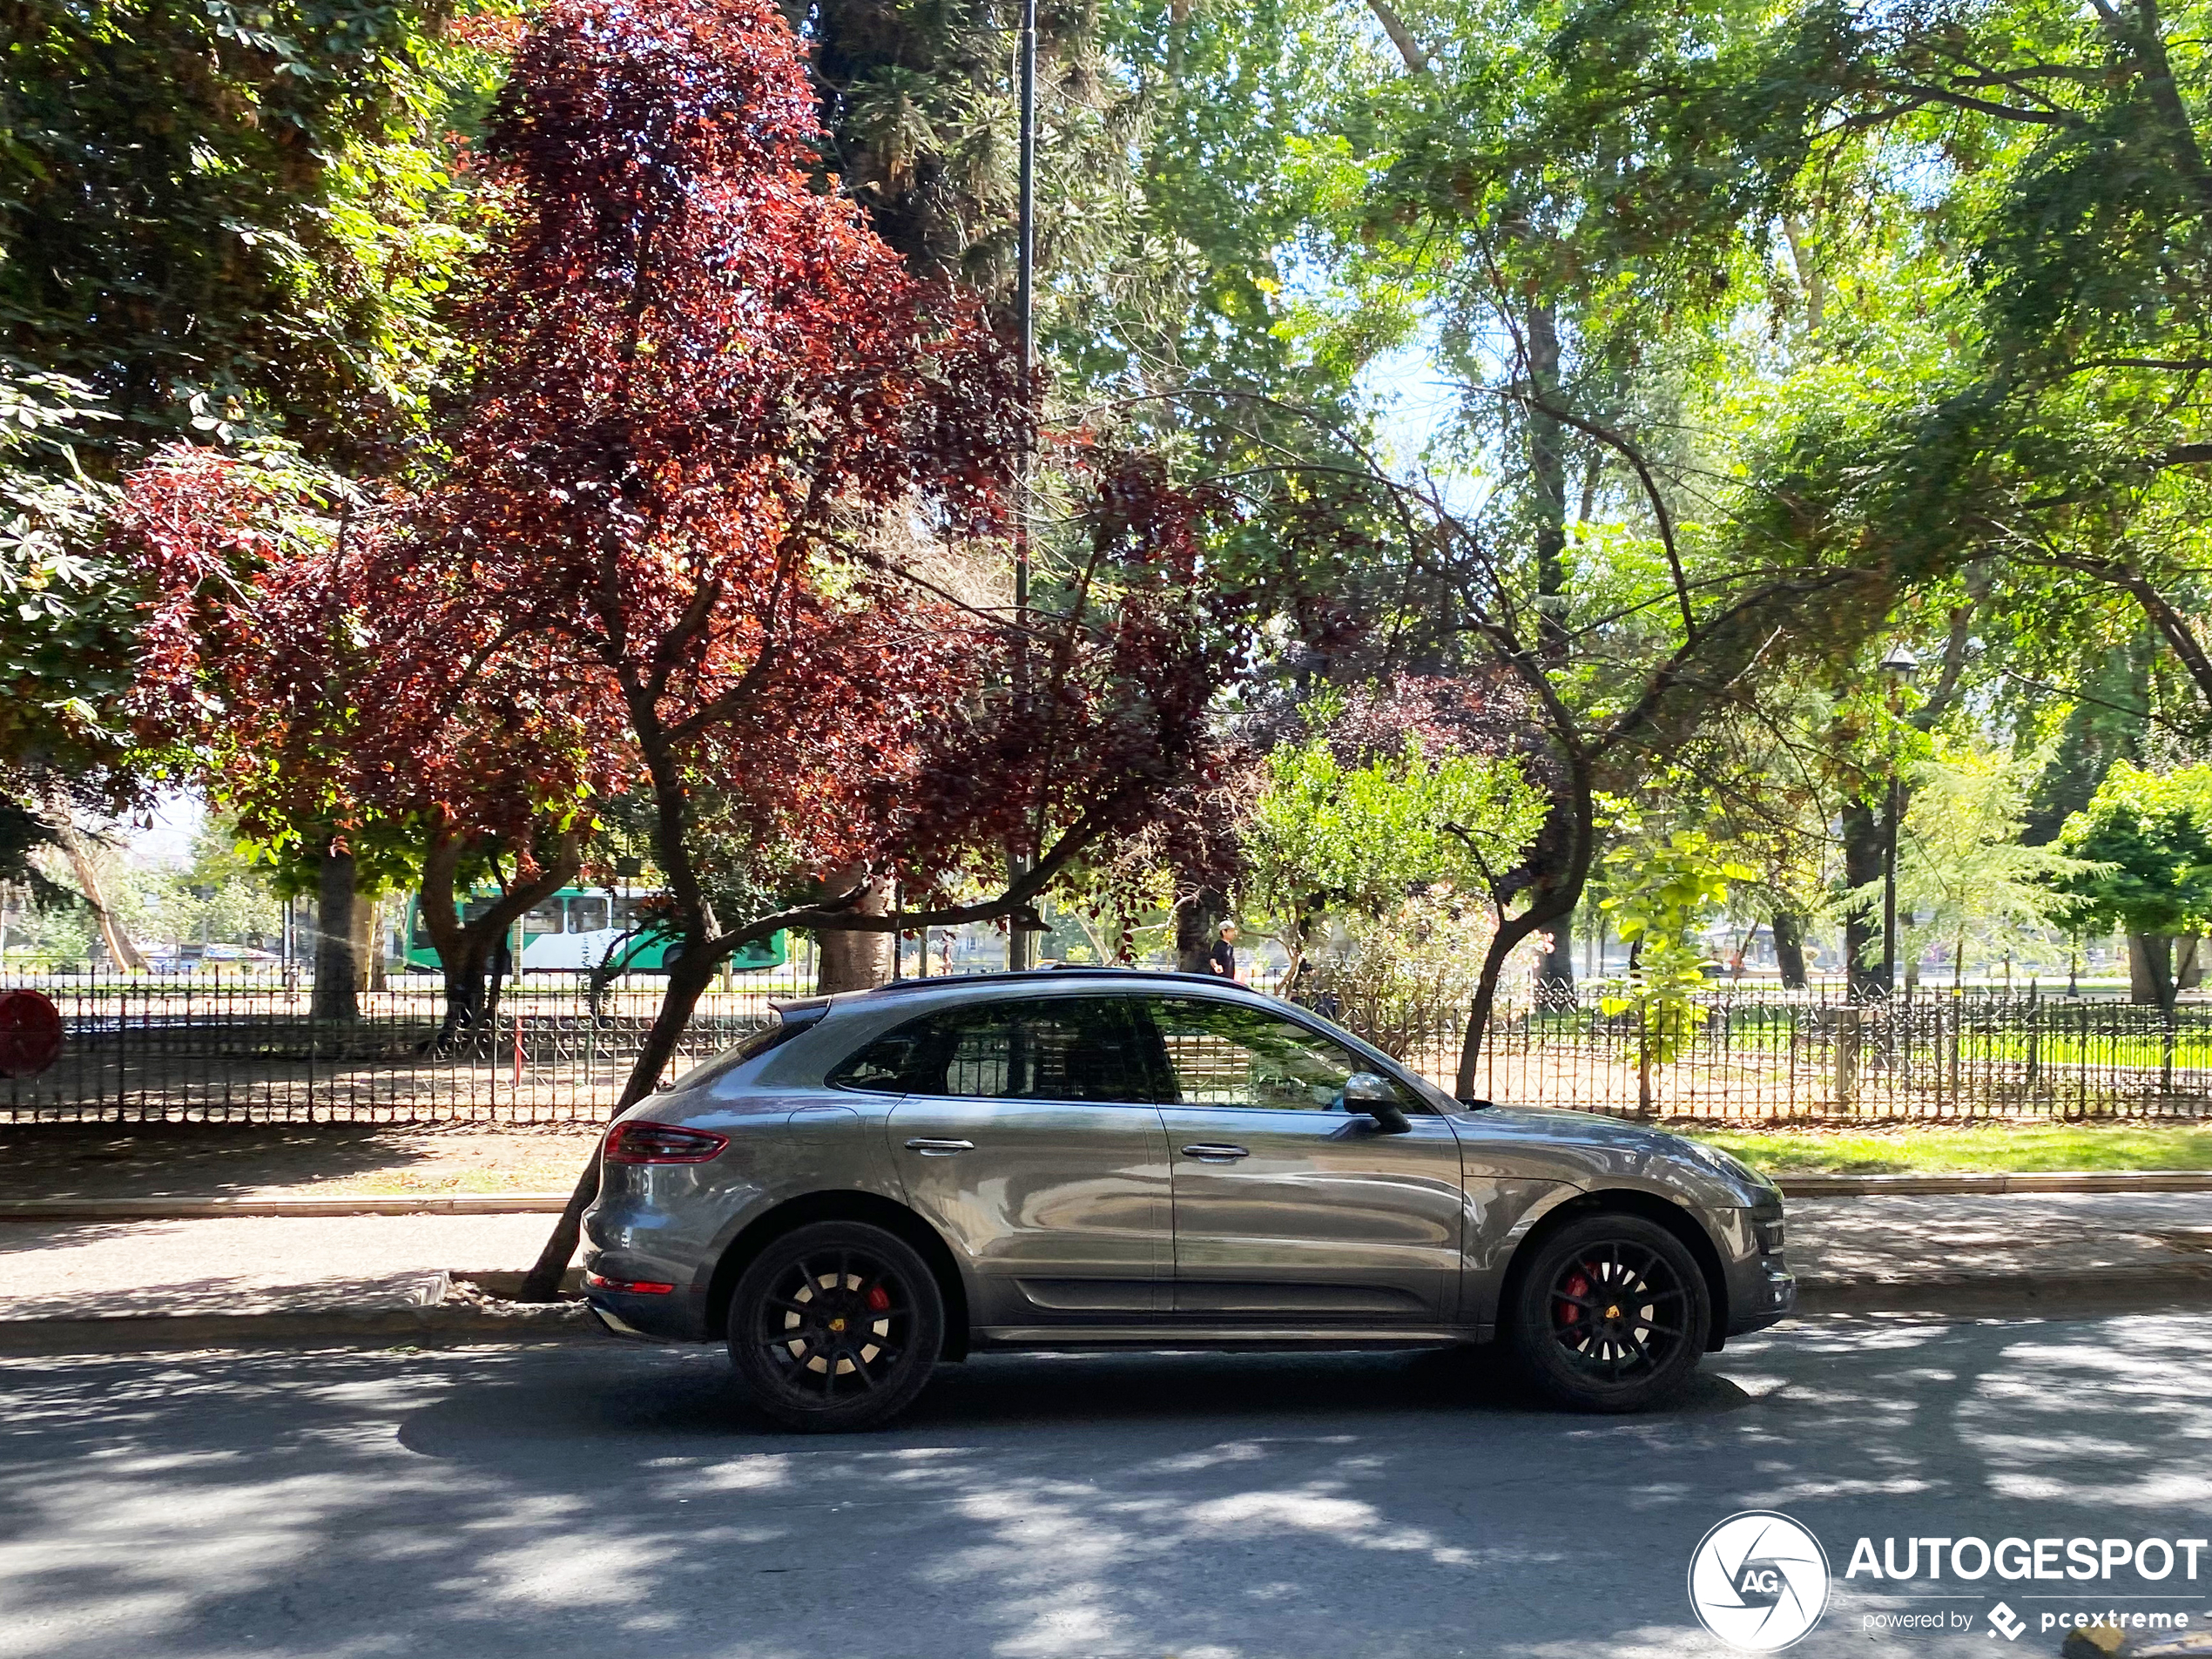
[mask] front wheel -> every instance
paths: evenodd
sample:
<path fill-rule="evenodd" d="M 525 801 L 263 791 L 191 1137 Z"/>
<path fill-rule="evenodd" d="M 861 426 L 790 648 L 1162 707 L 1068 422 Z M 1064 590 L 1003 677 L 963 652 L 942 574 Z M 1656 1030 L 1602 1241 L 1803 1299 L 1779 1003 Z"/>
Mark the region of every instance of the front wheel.
<path fill-rule="evenodd" d="M 1682 1241 L 1657 1224 L 1631 1215 L 1599 1214 L 1577 1221 L 1539 1243 L 1523 1271 L 1518 1272 L 1507 1309 L 1508 1345 L 1521 1372 L 1540 1391 L 1568 1407 L 1595 1412 L 1630 1412 L 1661 1402 L 1684 1386 L 1706 1346 L 1711 1316 L 1710 1297 L 1703 1274 Z"/>
<path fill-rule="evenodd" d="M 879 1426 L 906 1408 L 926 1386 L 943 1343 L 944 1309 L 936 1279 L 914 1249 L 890 1231 L 860 1222 L 827 1221 L 801 1227 L 768 1244 L 739 1277 L 728 1309 L 727 1338 L 737 1374 L 759 1410 L 784 1426 L 806 1432 L 854 1431 Z"/>

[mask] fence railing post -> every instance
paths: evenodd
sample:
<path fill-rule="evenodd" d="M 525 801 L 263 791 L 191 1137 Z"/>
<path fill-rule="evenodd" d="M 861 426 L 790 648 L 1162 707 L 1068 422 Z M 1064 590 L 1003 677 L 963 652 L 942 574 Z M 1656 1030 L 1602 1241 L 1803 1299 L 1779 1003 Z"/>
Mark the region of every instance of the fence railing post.
<path fill-rule="evenodd" d="M 1834 1009 L 1833 1058 L 1836 1109 L 1847 1114 L 1853 1109 L 1858 1076 L 1862 1029 L 1860 1008 L 1847 1004 Z"/>

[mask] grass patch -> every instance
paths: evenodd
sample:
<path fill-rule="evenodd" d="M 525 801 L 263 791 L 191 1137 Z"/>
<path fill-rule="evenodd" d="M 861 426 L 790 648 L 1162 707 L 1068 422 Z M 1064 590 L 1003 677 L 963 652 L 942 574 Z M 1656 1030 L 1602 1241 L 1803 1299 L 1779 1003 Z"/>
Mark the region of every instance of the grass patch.
<path fill-rule="evenodd" d="M 1717 1145 L 1770 1174 L 1849 1174 L 2212 1169 L 2212 1126 L 2182 1124 L 2033 1123 L 1953 1125 L 1919 1124 L 1894 1128 L 1715 1129 L 1669 1125 L 1678 1132 Z"/>

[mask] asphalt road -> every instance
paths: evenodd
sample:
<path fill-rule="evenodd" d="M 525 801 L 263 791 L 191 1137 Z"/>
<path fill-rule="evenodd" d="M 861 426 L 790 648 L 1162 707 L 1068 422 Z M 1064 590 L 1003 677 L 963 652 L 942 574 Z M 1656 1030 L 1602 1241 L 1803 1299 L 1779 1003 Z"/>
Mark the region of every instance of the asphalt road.
<path fill-rule="evenodd" d="M 1222 1659 L 1716 1654 L 1724 1650 L 1694 1622 L 1684 1588 L 1692 1547 L 1722 1517 L 1751 1507 L 1787 1511 L 1820 1535 L 1838 1577 L 1826 1619 L 1792 1654 L 2053 1655 L 2060 1638 L 2035 1628 L 2040 1610 L 2111 1605 L 2187 1611 L 2195 1628 L 2212 1623 L 2212 1557 L 2188 1582 L 1946 1584 L 1947 1602 L 1840 1577 L 1857 1535 L 2201 1536 L 2212 1531 L 2212 1318 L 2139 1315 L 2083 1323 L 1836 1322 L 1791 1328 L 1716 1357 L 1685 1407 L 1645 1419 L 1588 1420 L 1535 1411 L 1462 1359 L 1433 1356 L 995 1358 L 944 1370 L 914 1416 L 889 1433 L 829 1441 L 771 1433 L 727 1393 L 722 1356 L 613 1345 L 11 1359 L 0 1372 L 0 1654 L 162 1659 L 168 1656 L 673 1656 Z M 1869 1633 L 1868 1613 L 1952 1608 L 1970 1626 L 1957 1633 Z M 1992 1637 L 1983 1616 L 2001 1592 L 2031 1622 L 2016 1643 Z"/>

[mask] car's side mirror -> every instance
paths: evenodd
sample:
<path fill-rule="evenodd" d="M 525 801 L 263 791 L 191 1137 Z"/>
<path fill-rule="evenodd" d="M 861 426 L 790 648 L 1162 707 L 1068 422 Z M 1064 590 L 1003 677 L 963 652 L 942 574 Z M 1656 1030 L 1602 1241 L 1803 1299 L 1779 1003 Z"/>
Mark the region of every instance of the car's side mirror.
<path fill-rule="evenodd" d="M 1342 1098 L 1346 1111 L 1364 1113 L 1374 1119 L 1385 1133 L 1395 1134 L 1410 1132 L 1412 1124 L 1399 1103 L 1398 1089 L 1386 1079 L 1374 1073 L 1363 1071 L 1352 1074 L 1344 1085 Z"/>

